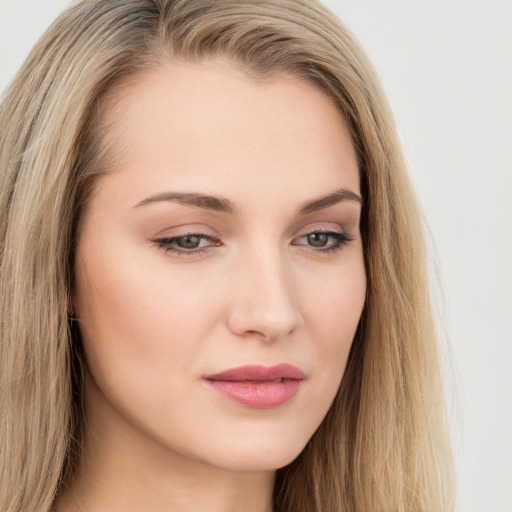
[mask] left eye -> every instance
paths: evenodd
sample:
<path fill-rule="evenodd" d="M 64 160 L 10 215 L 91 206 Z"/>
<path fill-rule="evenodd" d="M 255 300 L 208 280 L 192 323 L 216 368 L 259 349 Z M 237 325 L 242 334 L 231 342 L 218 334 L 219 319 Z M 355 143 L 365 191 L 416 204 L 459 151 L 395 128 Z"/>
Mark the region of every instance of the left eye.
<path fill-rule="evenodd" d="M 325 252 L 333 250 L 340 249 L 341 247 L 352 239 L 347 233 L 334 231 L 330 232 L 317 231 L 315 232 L 307 233 L 299 238 L 298 241 L 304 240 L 304 243 L 309 246 L 320 252 Z"/>
<path fill-rule="evenodd" d="M 308 244 L 314 247 L 325 247 L 328 243 L 329 239 L 333 237 L 328 233 L 320 232 L 316 232 L 300 237 L 305 238 Z"/>

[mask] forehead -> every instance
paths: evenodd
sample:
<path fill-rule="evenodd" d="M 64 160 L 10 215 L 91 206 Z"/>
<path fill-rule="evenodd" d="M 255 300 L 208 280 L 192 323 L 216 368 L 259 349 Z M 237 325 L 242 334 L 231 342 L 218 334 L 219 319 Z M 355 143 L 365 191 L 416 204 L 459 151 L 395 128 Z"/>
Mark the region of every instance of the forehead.
<path fill-rule="evenodd" d="M 138 76 L 119 91 L 105 114 L 109 143 L 116 148 L 115 166 L 108 173 L 112 179 L 129 180 L 140 192 L 155 193 L 172 185 L 173 189 L 193 189 L 198 192 L 227 195 L 256 190 L 266 187 L 302 194 L 308 198 L 341 186 L 359 192 L 359 176 L 353 145 L 343 117 L 333 101 L 315 85 L 290 74 L 278 73 L 266 78 L 253 78 L 229 61 L 218 59 L 196 63 L 170 62 Z"/>

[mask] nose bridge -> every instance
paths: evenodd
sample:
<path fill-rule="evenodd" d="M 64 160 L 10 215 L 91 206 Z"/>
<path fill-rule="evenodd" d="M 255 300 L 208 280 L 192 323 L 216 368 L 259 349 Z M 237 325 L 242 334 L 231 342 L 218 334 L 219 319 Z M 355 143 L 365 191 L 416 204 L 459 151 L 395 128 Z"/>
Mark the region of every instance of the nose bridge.
<path fill-rule="evenodd" d="M 300 316 L 293 290 L 293 284 L 285 256 L 277 245 L 266 239 L 266 243 L 261 243 L 240 255 L 237 267 L 238 293 L 234 293 L 230 321 L 230 329 L 240 335 L 259 335 L 268 340 L 275 339 L 286 336 L 296 329 L 300 321 Z"/>

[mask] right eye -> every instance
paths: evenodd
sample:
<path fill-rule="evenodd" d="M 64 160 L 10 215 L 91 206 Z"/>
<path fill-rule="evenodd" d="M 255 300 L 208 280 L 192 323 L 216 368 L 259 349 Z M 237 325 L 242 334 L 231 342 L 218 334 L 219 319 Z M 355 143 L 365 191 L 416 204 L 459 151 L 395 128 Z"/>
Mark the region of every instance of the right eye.
<path fill-rule="evenodd" d="M 202 233 L 188 233 L 183 235 L 171 237 L 166 237 L 152 240 L 156 246 L 164 250 L 166 253 L 169 252 L 182 255 L 193 255 L 205 253 L 208 247 L 220 245 L 220 240 Z"/>

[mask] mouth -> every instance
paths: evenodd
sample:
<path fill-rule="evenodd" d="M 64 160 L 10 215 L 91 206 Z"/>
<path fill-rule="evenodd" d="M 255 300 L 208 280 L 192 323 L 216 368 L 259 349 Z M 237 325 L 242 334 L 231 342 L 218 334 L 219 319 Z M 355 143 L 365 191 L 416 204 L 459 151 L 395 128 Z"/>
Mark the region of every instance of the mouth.
<path fill-rule="evenodd" d="M 302 371 L 293 365 L 281 364 L 270 367 L 266 367 L 258 365 L 251 365 L 234 368 L 215 374 L 203 377 L 205 384 L 209 387 L 225 397 L 242 405 L 253 408 L 272 408 L 283 404 L 288 401 L 298 393 L 306 376 Z"/>

